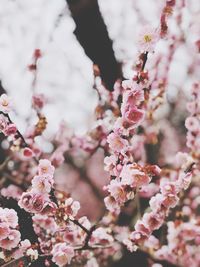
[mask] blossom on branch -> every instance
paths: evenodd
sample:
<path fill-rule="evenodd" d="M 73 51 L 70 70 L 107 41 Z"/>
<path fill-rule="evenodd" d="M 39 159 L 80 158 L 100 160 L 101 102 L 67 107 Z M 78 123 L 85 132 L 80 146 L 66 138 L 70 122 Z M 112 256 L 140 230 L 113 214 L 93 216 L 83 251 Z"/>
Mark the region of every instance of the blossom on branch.
<path fill-rule="evenodd" d="M 138 40 L 138 44 L 140 49 L 145 52 L 153 52 L 157 43 L 159 40 L 159 34 L 158 30 L 155 29 L 150 27 L 151 26 L 145 26 L 140 32 Z"/>

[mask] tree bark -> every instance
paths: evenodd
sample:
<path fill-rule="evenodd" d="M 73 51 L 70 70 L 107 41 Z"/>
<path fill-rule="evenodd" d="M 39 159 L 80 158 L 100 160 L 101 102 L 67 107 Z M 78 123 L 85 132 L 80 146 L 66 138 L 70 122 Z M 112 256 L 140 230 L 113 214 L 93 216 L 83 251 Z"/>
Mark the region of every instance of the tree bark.
<path fill-rule="evenodd" d="M 121 64 L 116 60 L 113 49 L 111 39 L 109 38 L 107 29 L 100 12 L 97 0 L 66 0 L 67 2 L 73 18 L 76 24 L 76 28 L 74 33 L 84 50 L 86 54 L 92 61 L 92 62 L 98 66 L 100 71 L 100 75 L 104 84 L 108 90 L 112 91 L 115 81 L 122 78 Z"/>

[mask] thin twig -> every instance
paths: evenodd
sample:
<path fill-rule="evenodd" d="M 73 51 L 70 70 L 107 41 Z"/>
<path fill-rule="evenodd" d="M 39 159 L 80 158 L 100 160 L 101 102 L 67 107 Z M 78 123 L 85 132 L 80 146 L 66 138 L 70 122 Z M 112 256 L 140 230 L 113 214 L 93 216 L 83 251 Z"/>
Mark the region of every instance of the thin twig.
<path fill-rule="evenodd" d="M 79 248 L 80 251 L 80 249 L 85 250 L 91 248 L 91 246 L 89 246 L 89 242 L 91 238 L 92 234 L 96 228 L 98 226 L 94 225 L 89 229 L 89 230 L 81 224 L 78 220 L 74 219 L 71 219 L 69 220 L 78 226 L 87 234 L 85 240 L 84 245 Z"/>
<path fill-rule="evenodd" d="M 90 229 L 88 234 L 87 234 L 83 248 L 84 249 L 85 247 L 85 249 L 89 247 L 89 242 L 91 238 L 93 232 L 96 228 L 96 225 L 93 225 Z"/>
<path fill-rule="evenodd" d="M 23 136 L 17 128 L 17 134 L 21 139 L 23 143 L 23 145 L 24 147 L 28 147 L 28 145 L 25 140 Z M 2 114 L 6 117 L 11 124 L 13 124 L 12 120 L 11 120 L 9 115 L 4 113 L 5 112 L 0 112 Z"/>
<path fill-rule="evenodd" d="M 74 219 L 69 219 L 70 221 L 74 223 L 74 224 L 78 226 L 88 235 L 90 234 L 90 230 L 89 230 L 81 224 L 78 220 Z"/>
<path fill-rule="evenodd" d="M 0 174 L 3 170 L 4 172 L 5 167 L 6 169 L 7 164 L 11 158 L 9 155 L 3 162 L 0 166 Z"/>
<path fill-rule="evenodd" d="M 148 52 L 145 52 L 144 55 L 143 62 L 142 66 L 141 71 L 143 71 L 147 62 L 148 56 Z"/>
<path fill-rule="evenodd" d="M 17 128 L 17 133 L 18 137 L 22 140 L 22 147 L 28 147 L 29 149 L 29 146 L 25 140 L 25 139 L 19 130 Z M 0 114 L 2 114 L 8 119 L 9 123 L 13 124 L 13 122 L 8 114 L 3 113 L 5 112 L 0 111 Z M 33 160 L 34 160 L 36 164 L 38 164 L 38 160 L 34 155 Z"/>
<path fill-rule="evenodd" d="M 140 200 L 139 193 L 137 190 L 135 197 L 135 199 L 137 211 L 139 218 L 141 218 L 141 209 Z"/>

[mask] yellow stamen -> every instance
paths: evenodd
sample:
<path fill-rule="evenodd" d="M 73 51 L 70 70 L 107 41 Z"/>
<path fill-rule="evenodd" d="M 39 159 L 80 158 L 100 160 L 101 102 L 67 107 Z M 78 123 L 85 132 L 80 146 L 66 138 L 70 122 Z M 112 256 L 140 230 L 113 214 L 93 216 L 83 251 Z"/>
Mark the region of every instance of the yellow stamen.
<path fill-rule="evenodd" d="M 7 105 L 8 107 L 8 102 L 5 100 L 3 100 L 2 103 L 2 105 L 6 107 Z"/>
<path fill-rule="evenodd" d="M 41 168 L 41 169 L 43 173 L 47 172 L 48 168 L 44 166 L 44 167 Z"/>
<path fill-rule="evenodd" d="M 144 35 L 144 41 L 147 43 L 152 41 L 152 36 L 150 35 Z"/>

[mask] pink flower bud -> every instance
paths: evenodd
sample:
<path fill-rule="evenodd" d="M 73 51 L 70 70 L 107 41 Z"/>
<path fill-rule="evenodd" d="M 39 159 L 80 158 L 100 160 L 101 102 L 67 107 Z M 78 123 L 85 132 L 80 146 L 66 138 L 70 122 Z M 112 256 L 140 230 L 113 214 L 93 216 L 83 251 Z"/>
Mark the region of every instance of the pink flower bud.
<path fill-rule="evenodd" d="M 32 158 L 34 155 L 33 151 L 29 148 L 27 146 L 25 149 L 24 147 L 23 154 L 24 156 L 28 158 Z"/>
<path fill-rule="evenodd" d="M 17 132 L 17 128 L 16 128 L 15 124 L 11 124 L 7 125 L 7 126 L 4 131 L 4 134 L 7 136 L 14 134 Z"/>

